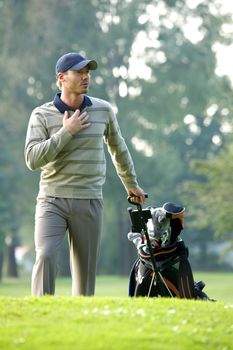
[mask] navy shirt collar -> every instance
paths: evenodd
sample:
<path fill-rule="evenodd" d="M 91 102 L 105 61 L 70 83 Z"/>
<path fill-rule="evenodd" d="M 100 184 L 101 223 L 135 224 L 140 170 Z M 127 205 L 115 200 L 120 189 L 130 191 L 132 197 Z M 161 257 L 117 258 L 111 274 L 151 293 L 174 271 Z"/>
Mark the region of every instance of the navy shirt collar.
<path fill-rule="evenodd" d="M 62 113 L 64 113 L 66 111 L 76 111 L 71 107 L 69 106 L 61 100 L 60 95 L 61 97 L 61 93 L 57 93 L 54 98 L 53 102 L 56 108 Z M 89 97 L 85 95 L 84 96 L 83 102 L 80 108 L 80 111 L 82 111 L 85 107 L 93 105 Z"/>

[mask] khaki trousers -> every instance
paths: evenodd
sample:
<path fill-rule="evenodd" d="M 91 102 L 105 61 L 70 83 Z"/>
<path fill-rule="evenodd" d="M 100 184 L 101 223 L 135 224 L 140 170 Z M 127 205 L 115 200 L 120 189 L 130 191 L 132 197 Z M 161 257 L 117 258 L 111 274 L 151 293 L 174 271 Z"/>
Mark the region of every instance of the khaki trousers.
<path fill-rule="evenodd" d="M 65 236 L 67 230 L 68 230 L 70 249 L 70 261 L 72 280 L 72 295 L 86 295 L 84 296 L 94 295 L 96 275 L 96 269 L 102 225 L 103 209 L 103 200 L 99 199 L 94 199 L 88 200 L 84 199 L 68 199 L 49 197 L 37 199 L 35 219 L 35 237 L 36 259 L 32 273 L 32 295 L 37 296 L 41 296 L 45 294 L 55 294 L 55 281 L 57 269 L 57 254 Z"/>

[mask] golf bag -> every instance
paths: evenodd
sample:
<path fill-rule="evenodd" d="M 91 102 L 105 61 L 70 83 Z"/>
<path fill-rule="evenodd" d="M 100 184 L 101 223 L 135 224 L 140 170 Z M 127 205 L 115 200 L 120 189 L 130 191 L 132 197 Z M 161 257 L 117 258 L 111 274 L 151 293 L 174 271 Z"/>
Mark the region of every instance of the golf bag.
<path fill-rule="evenodd" d="M 169 202 L 160 207 L 149 207 L 143 210 L 140 204 L 136 204 L 137 209 L 127 208 L 131 222 L 131 230 L 128 234 L 129 241 L 133 242 L 137 249 L 138 257 L 133 266 L 130 273 L 129 284 L 129 296 L 168 297 L 174 297 L 192 299 L 197 299 L 212 300 L 202 291 L 205 285 L 203 281 L 195 282 L 193 278 L 193 273 L 188 258 L 188 250 L 180 236 L 184 226 L 184 216 L 185 208 L 174 203 Z M 129 196 L 128 201 L 132 204 Z"/>

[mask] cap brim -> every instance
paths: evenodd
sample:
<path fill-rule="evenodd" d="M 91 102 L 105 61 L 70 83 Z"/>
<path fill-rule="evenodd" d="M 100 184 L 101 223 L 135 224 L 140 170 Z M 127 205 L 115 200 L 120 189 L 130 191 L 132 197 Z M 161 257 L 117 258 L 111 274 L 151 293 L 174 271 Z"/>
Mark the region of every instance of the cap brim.
<path fill-rule="evenodd" d="M 98 65 L 97 66 L 97 62 L 94 60 L 85 60 L 81 62 L 77 64 L 76 64 L 70 68 L 68 69 L 73 70 L 80 70 L 87 66 L 88 66 L 90 70 L 96 70 Z"/>

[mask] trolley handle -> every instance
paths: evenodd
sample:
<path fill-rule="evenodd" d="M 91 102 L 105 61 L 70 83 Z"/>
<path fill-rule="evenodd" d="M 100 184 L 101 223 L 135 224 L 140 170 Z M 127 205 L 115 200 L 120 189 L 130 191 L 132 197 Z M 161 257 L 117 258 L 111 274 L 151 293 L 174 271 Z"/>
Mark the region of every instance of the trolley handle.
<path fill-rule="evenodd" d="M 140 198 L 140 196 L 133 195 L 129 195 L 127 198 L 128 202 L 133 205 L 138 205 L 141 203 L 136 203 L 131 201 L 132 198 Z M 147 198 L 148 198 L 148 194 L 146 193 L 144 193 L 144 197 Z"/>

